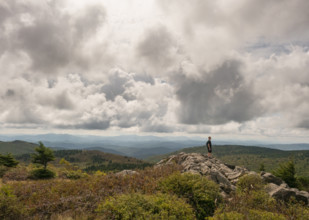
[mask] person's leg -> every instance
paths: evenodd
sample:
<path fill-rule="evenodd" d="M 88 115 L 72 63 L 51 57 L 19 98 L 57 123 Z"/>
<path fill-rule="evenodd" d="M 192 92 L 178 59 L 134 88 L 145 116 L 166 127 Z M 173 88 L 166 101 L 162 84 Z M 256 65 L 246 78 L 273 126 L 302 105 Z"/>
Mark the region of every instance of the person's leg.
<path fill-rule="evenodd" d="M 210 149 L 208 152 L 208 157 L 211 157 L 212 155 L 212 151 Z"/>

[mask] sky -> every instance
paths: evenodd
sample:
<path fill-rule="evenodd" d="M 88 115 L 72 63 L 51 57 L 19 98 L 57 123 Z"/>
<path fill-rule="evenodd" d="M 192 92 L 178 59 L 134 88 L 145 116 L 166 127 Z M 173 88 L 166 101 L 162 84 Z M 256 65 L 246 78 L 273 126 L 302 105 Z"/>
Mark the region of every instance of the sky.
<path fill-rule="evenodd" d="M 190 0 L 117 0 L 89 0 L 85 1 L 65 0 L 0 0 L 0 133 L 64 133 L 106 135 L 127 134 L 141 134 L 203 136 L 211 135 L 218 138 L 268 140 L 290 142 L 309 142 L 309 0 Z"/>

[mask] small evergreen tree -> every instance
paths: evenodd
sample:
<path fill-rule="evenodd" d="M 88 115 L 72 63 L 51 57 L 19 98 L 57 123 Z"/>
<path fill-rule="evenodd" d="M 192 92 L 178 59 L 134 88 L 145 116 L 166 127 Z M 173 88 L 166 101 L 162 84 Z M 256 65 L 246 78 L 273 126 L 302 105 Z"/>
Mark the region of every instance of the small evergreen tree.
<path fill-rule="evenodd" d="M 12 155 L 13 154 L 9 153 L 5 156 L 6 155 L 1 155 L 0 153 L 0 165 L 2 165 L 8 167 L 15 167 L 17 166 L 19 162 L 16 160 L 15 159 Z"/>
<path fill-rule="evenodd" d="M 55 158 L 53 151 L 49 148 L 44 146 L 45 145 L 41 142 L 39 142 L 39 146 L 34 150 L 38 153 L 36 153 L 32 155 L 32 161 L 33 163 L 42 164 L 44 166 L 44 170 L 46 170 L 47 166 L 47 163 L 56 159 Z"/>
<path fill-rule="evenodd" d="M 261 163 L 259 169 L 259 171 L 262 171 L 260 172 L 265 171 L 265 167 L 264 163 Z"/>
<path fill-rule="evenodd" d="M 293 160 L 291 160 L 286 163 L 280 164 L 278 169 L 274 171 L 273 172 L 274 175 L 281 178 L 283 180 L 291 187 L 297 187 L 297 180 L 295 176 L 296 172 L 295 169 L 295 165 Z"/>

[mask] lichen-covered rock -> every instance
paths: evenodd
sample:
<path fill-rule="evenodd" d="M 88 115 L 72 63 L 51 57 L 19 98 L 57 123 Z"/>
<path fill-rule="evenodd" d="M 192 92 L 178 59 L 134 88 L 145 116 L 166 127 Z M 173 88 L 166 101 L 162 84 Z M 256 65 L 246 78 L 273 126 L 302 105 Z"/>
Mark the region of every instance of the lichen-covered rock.
<path fill-rule="evenodd" d="M 248 171 L 247 169 L 240 167 L 231 165 L 227 165 L 223 163 L 219 160 L 215 158 L 205 155 L 196 153 L 192 153 L 188 154 L 182 152 L 178 154 L 170 156 L 166 159 L 160 161 L 156 166 L 161 166 L 165 164 L 170 164 L 175 163 L 181 165 L 183 168 L 182 172 L 187 172 L 201 175 L 206 176 L 210 179 L 219 184 L 222 191 L 226 196 L 236 189 L 235 185 L 238 180 L 238 178 L 247 173 Z M 233 182 L 230 181 L 233 180 Z"/>
<path fill-rule="evenodd" d="M 115 175 L 120 176 L 131 175 L 138 174 L 138 172 L 137 171 L 129 170 L 125 170 L 121 171 L 115 174 Z"/>
<path fill-rule="evenodd" d="M 283 182 L 284 181 L 279 178 L 275 176 L 270 173 L 264 172 L 263 173 L 262 171 L 261 176 L 264 180 L 265 182 L 269 183 L 273 183 L 277 185 L 281 185 Z"/>

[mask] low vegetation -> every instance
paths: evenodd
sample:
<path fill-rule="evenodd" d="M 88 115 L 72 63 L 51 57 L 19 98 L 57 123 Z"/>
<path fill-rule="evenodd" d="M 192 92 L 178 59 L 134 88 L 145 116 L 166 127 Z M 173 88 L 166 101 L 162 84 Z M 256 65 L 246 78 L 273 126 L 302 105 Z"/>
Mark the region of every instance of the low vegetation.
<path fill-rule="evenodd" d="M 251 219 L 256 220 L 264 219 L 275 220 L 295 219 L 300 220 L 309 220 L 309 208 L 306 206 L 292 199 L 289 203 L 285 203 L 277 201 L 269 196 L 265 191 L 265 185 L 259 175 L 247 175 L 240 178 L 237 184 L 237 189 L 235 193 L 232 197 L 229 202 L 223 203 L 216 211 L 213 217 L 207 219 L 210 220 L 234 220 L 238 219 L 243 220 Z"/>
<path fill-rule="evenodd" d="M 171 194 L 165 194 L 159 193 L 150 195 L 137 193 L 133 193 L 131 194 L 124 194 L 109 198 L 99 205 L 96 211 L 105 219 L 117 219 L 121 220 L 142 219 L 172 219 L 187 220 L 191 220 L 195 219 L 193 211 L 190 205 L 183 199 Z"/>
<path fill-rule="evenodd" d="M 67 152 L 61 152 L 62 158 L 57 157 L 57 152 L 52 152 L 42 144 L 39 145 L 31 163 L 20 163 L 13 166 L 5 166 L 2 162 L 3 176 L 0 182 L 0 219 L 53 219 L 57 220 L 70 219 L 201 219 L 216 220 L 279 219 L 294 219 L 309 220 L 309 208 L 292 198 L 289 202 L 279 202 L 269 196 L 265 189 L 266 185 L 259 175 L 247 175 L 240 178 L 237 184 L 236 190 L 229 199 L 222 199 L 218 185 L 205 177 L 189 173 L 183 174 L 179 172 L 183 168 L 175 164 L 156 167 L 150 166 L 134 169 L 138 172 L 127 175 L 121 175 L 116 173 L 120 168 L 109 170 L 104 169 L 86 171 L 90 164 L 90 158 L 94 159 L 93 163 L 99 167 L 100 161 L 100 153 L 96 158 L 94 152 L 86 153 L 77 151 L 71 155 Z M 308 179 L 299 177 L 293 161 L 287 161 L 275 169 L 274 173 L 292 186 L 303 187 Z M 123 158 L 127 164 L 142 164 L 144 162 L 127 157 Z M 114 159 L 104 159 L 102 163 L 118 163 L 118 155 Z M 10 154 L 10 161 L 17 161 Z"/>
<path fill-rule="evenodd" d="M 74 179 L 66 179 L 56 178 L 48 180 L 26 180 L 28 182 L 10 181 L 2 187 L 9 187 L 16 198 L 15 204 L 24 207 L 23 218 L 35 219 L 52 218 L 66 214 L 74 218 L 81 215 L 85 215 L 90 218 L 94 218 L 99 216 L 103 213 L 96 211 L 100 204 L 104 204 L 104 201 L 118 195 L 134 193 L 138 193 L 148 195 L 155 195 L 159 190 L 159 181 L 180 170 L 179 166 L 167 166 L 159 168 L 147 168 L 143 170 L 139 170 L 139 174 L 123 176 L 116 175 L 112 173 L 107 174 L 100 172 L 88 175 L 84 178 Z"/>
<path fill-rule="evenodd" d="M 185 174 L 175 173 L 160 181 L 159 187 L 162 192 L 176 194 L 178 197 L 185 198 L 188 202 L 193 208 L 197 219 L 204 219 L 208 216 L 212 216 L 217 206 L 221 201 L 221 197 L 219 191 L 219 186 L 212 181 L 209 180 L 204 177 L 198 175 L 187 173 Z"/>

